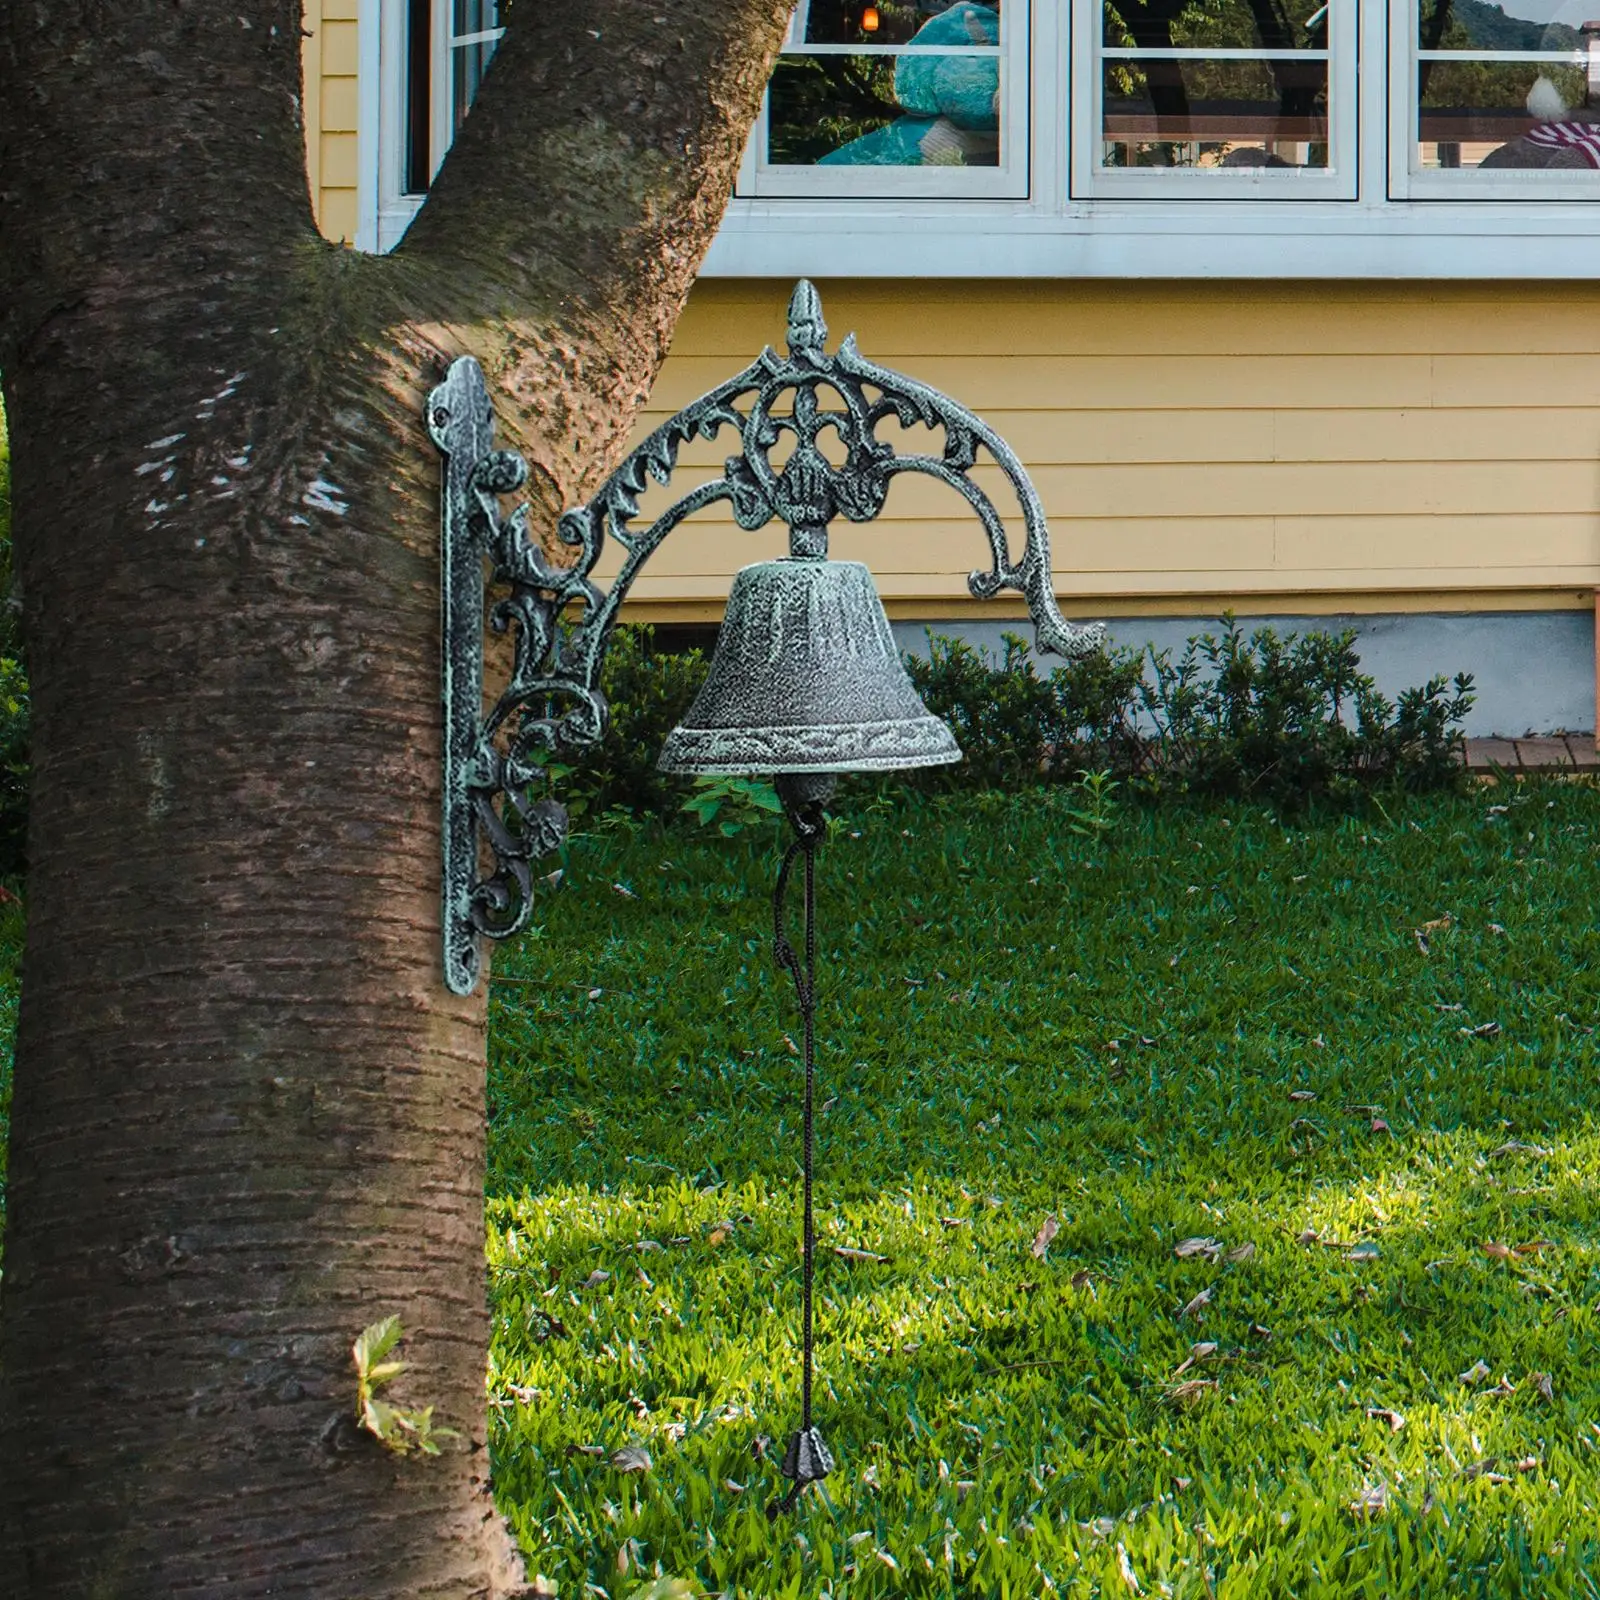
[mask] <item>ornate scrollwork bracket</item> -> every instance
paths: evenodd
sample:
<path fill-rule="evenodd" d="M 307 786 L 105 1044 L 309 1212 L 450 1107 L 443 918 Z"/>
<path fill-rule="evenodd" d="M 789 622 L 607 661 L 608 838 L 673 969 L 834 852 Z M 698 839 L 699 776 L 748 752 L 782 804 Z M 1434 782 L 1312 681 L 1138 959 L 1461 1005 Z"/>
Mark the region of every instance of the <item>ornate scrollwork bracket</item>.
<path fill-rule="evenodd" d="M 470 993 L 479 975 L 481 938 L 505 938 L 524 927 L 532 906 L 532 862 L 560 845 L 566 830 L 565 809 L 543 795 L 545 759 L 598 741 L 607 721 L 599 674 L 618 611 L 642 565 L 671 531 L 694 512 L 725 499 L 739 528 L 753 531 L 778 518 L 789 526 L 791 555 L 825 555 L 830 521 L 870 522 L 882 509 L 893 477 L 916 472 L 946 483 L 972 507 L 988 538 L 993 563 L 969 576 L 969 590 L 982 600 L 1012 588 L 1026 599 L 1040 650 L 1073 656 L 1099 645 L 1104 630 L 1067 622 L 1051 590 L 1048 527 L 1037 494 L 1012 450 L 973 413 L 934 389 L 863 359 L 850 336 L 830 356 L 817 291 L 801 280 L 790 301 L 786 357 L 768 347 L 750 366 L 680 411 L 633 450 L 588 504 L 562 514 L 557 531 L 575 559 L 558 565 L 529 537 L 525 505 L 505 513 L 501 502 L 524 485 L 528 469 L 519 456 L 493 447 L 493 413 L 481 366 L 470 356 L 457 359 L 428 401 L 428 429 L 446 461 L 441 501 L 444 746 L 443 902 L 446 982 L 453 993 Z M 641 528 L 634 525 L 647 483 L 669 484 L 685 442 L 715 438 L 726 427 L 740 436 L 720 478 L 700 483 Z M 490 609 L 489 626 L 514 635 L 511 678 L 486 715 L 483 710 L 484 558 L 496 590 L 508 590 Z M 997 467 L 1018 501 L 1025 537 L 1020 559 L 1012 560 L 1003 518 L 972 474 L 982 451 Z M 876 431 L 887 421 L 943 430 L 940 454 L 903 453 Z M 622 549 L 623 565 L 608 593 L 589 579 L 609 538 Z M 818 444 L 830 429 L 845 460 L 836 465 Z M 786 434 L 794 443 L 780 466 L 771 456 Z M 494 861 L 486 875 L 479 865 L 485 843 Z"/>

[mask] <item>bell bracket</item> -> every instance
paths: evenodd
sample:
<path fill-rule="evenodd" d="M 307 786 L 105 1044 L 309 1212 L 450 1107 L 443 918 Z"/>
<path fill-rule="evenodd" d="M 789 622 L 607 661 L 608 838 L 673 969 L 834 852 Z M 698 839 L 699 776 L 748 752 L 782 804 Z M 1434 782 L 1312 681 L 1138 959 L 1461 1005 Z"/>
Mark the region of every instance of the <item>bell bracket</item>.
<path fill-rule="evenodd" d="M 481 971 L 480 939 L 510 937 L 525 926 L 533 905 L 532 864 L 566 837 L 566 810 L 546 795 L 545 762 L 600 740 L 608 718 L 599 678 L 616 617 L 642 565 L 674 529 L 694 512 L 726 500 L 738 527 L 754 532 L 776 519 L 788 524 L 791 556 L 825 557 L 831 521 L 870 522 L 881 512 L 893 477 L 914 472 L 945 482 L 971 505 L 988 539 L 992 564 L 969 575 L 969 591 L 980 600 L 1014 589 L 1026 599 L 1040 649 L 1071 657 L 1098 646 L 1104 629 L 1067 622 L 1052 593 L 1048 526 L 1037 494 L 1012 449 L 973 413 L 937 390 L 862 358 L 851 335 L 830 355 L 817 291 L 803 279 L 790 297 L 786 356 L 767 347 L 751 365 L 684 408 L 633 449 L 588 503 L 561 515 L 556 534 L 573 559 L 556 562 L 529 533 L 527 505 L 503 506 L 527 481 L 527 465 L 514 453 L 495 449 L 493 412 L 482 368 L 470 355 L 456 359 L 427 402 L 428 430 L 445 459 L 441 498 L 441 604 L 444 731 L 443 906 L 446 981 L 452 993 L 470 994 Z M 725 427 L 739 436 L 720 477 L 701 482 L 640 527 L 640 498 L 651 481 L 667 486 L 688 441 L 716 438 Z M 511 676 L 486 713 L 483 708 L 484 560 L 496 593 L 488 626 L 513 635 Z M 972 474 L 982 451 L 1002 473 L 1020 506 L 1025 542 L 1014 561 L 1002 515 Z M 877 431 L 887 421 L 943 431 L 940 453 L 903 453 Z M 610 538 L 623 552 L 621 569 L 607 592 L 589 578 Z M 836 465 L 819 443 L 831 431 L 844 461 Z M 781 465 L 772 454 L 787 435 L 794 443 Z"/>

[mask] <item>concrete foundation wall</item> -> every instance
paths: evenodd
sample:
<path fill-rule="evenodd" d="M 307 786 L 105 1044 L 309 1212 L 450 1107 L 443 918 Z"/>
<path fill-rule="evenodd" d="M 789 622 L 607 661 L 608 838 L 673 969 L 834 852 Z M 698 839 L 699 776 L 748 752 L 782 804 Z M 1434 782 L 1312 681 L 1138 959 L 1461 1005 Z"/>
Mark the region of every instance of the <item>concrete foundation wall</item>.
<path fill-rule="evenodd" d="M 1476 702 L 1462 730 L 1473 738 L 1595 729 L 1595 620 L 1585 611 L 1306 616 L 1282 615 L 1239 616 L 1246 634 L 1266 624 L 1283 633 L 1356 631 L 1361 670 L 1372 675 L 1389 698 L 1434 676 L 1470 672 L 1475 679 Z M 1215 617 L 1137 617 L 1110 619 L 1107 630 L 1112 644 L 1125 647 L 1168 649 L 1177 657 L 1189 635 L 1221 631 Z M 985 623 L 959 620 L 945 623 L 894 623 L 894 632 L 901 649 L 926 656 L 926 629 L 964 640 L 998 659 L 1008 630 L 1031 640 L 1033 630 L 1027 621 Z M 1035 662 L 1045 672 L 1057 661 L 1048 655 Z"/>

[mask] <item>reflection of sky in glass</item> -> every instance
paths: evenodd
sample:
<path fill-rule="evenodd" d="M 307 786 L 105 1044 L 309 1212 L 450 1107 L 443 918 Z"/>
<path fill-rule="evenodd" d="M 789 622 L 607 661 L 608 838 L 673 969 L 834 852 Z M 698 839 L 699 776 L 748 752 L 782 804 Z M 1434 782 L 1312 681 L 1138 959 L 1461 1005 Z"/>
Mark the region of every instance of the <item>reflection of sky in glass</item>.
<path fill-rule="evenodd" d="M 1558 23 L 1576 30 L 1585 22 L 1594 19 L 1600 20 L 1600 0 L 1507 0 L 1500 7 L 1509 18 L 1543 24 Z"/>

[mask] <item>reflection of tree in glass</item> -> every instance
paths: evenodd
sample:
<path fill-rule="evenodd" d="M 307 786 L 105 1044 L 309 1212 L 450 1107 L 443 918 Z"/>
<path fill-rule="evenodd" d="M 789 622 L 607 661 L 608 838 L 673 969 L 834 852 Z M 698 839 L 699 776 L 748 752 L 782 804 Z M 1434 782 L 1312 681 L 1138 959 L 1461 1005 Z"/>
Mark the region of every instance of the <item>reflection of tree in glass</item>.
<path fill-rule="evenodd" d="M 895 56 L 869 56 L 783 57 L 771 82 L 769 158 L 775 164 L 810 165 L 853 140 L 887 125 L 901 114 L 894 90 Z"/>
<path fill-rule="evenodd" d="M 1557 23 L 1546 24 L 1508 16 L 1500 5 L 1481 0 L 1421 0 L 1418 45 L 1422 51 L 1442 50 L 1577 51 L 1584 42 L 1576 29 Z M 1487 63 L 1444 63 L 1424 60 L 1418 63 L 1419 99 L 1431 106 L 1470 106 L 1503 107 L 1521 104 L 1529 83 L 1513 94 L 1514 82 L 1530 76 L 1509 65 L 1497 66 Z M 1441 67 L 1453 83 L 1447 98 L 1440 99 L 1433 78 Z M 1569 104 L 1582 103 L 1581 69 L 1573 69 L 1580 83 L 1576 100 L 1564 82 L 1556 83 Z M 1563 70 L 1552 65 L 1544 74 L 1555 79 L 1564 77 Z M 1476 77 L 1470 68 L 1475 66 L 1485 69 Z M 1481 80 L 1482 88 L 1470 87 Z M 1480 98 L 1461 98 L 1475 93 Z"/>
<path fill-rule="evenodd" d="M 1587 78 L 1583 67 L 1534 62 L 1491 62 L 1466 60 L 1419 64 L 1420 104 L 1426 110 L 1475 109 L 1503 117 L 1507 113 L 1526 115 L 1526 102 L 1530 89 L 1540 76 L 1551 82 L 1569 107 L 1583 105 Z M 1423 68 L 1431 66 L 1435 70 L 1423 79 Z"/>
<path fill-rule="evenodd" d="M 1327 8 L 1315 9 L 1315 0 L 1300 0 L 1307 20 L 1296 23 L 1285 0 L 1105 0 L 1105 43 L 1156 49 L 1187 48 L 1248 48 L 1292 50 L 1326 47 Z M 1325 96 L 1325 81 L 1320 73 L 1309 75 L 1291 62 L 1263 62 L 1282 116 L 1312 116 L 1318 100 Z M 1185 64 L 1173 61 L 1145 60 L 1139 65 L 1153 110 L 1160 119 L 1188 117 L 1190 92 L 1185 82 Z M 1135 93 L 1133 73 L 1123 73 L 1129 93 Z M 1199 89 L 1191 69 L 1188 82 Z"/>

